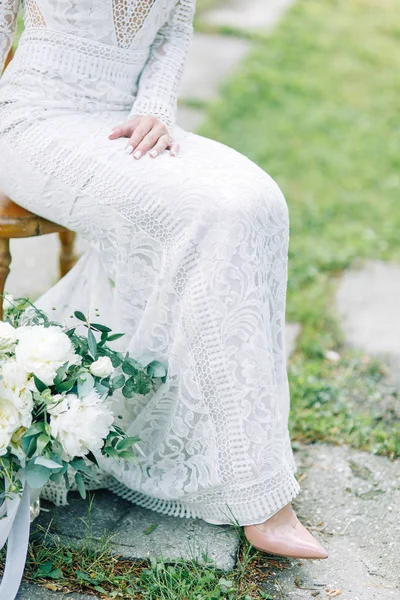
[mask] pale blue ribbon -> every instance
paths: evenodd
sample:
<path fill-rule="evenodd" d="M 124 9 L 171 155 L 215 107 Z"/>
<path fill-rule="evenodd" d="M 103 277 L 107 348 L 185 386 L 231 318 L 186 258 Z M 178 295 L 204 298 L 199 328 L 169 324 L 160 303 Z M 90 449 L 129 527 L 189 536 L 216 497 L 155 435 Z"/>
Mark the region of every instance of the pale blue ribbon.
<path fill-rule="evenodd" d="M 18 495 L 13 495 L 5 500 L 0 508 L 0 549 L 2 549 L 7 541 L 7 553 L 5 567 L 3 577 L 0 584 L 0 600 L 15 600 L 20 586 L 25 566 L 29 540 L 30 524 L 30 496 L 29 487 L 26 483 L 22 474 L 21 478 L 23 486 L 23 490 L 22 497 Z"/>

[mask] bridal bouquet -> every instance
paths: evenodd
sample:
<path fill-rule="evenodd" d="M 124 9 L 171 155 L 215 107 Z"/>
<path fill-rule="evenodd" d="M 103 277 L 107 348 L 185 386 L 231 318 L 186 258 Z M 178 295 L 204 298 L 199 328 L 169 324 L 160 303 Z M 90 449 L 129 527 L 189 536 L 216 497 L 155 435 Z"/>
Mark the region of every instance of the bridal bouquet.
<path fill-rule="evenodd" d="M 22 509 L 20 504 L 29 507 L 29 488 L 41 488 L 50 480 L 57 482 L 64 480 L 68 490 L 73 483 L 85 498 L 84 476 L 92 473 L 91 463 L 97 465 L 96 453 L 118 460 L 136 460 L 135 449 L 140 451 L 139 438 L 129 436 L 116 424 L 112 401 L 115 390 L 120 390 L 125 398 L 147 393 L 156 385 L 155 378 L 165 383 L 167 370 L 165 364 L 154 360 L 145 367 L 128 355 L 111 349 L 110 344 L 122 335 L 99 323 L 91 322 L 79 311 L 74 312 L 78 325 L 66 327 L 54 322 L 25 298 L 13 299 L 5 297 L 5 319 L 0 325 L 0 548 L 9 537 L 9 550 L 13 524 L 17 530 L 16 515 L 23 510 L 26 521 L 26 508 Z M 20 574 L 15 574 L 15 563 L 7 554 L 8 574 L 6 569 L 0 589 L 8 592 Z"/>

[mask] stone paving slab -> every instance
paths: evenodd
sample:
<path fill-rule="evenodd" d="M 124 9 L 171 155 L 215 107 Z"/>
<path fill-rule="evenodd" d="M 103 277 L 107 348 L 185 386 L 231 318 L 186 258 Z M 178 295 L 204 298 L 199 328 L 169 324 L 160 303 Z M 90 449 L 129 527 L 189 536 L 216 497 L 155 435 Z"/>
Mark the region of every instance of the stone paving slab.
<path fill-rule="evenodd" d="M 328 550 L 329 558 L 325 560 L 295 560 L 281 559 L 287 568 L 276 573 L 275 578 L 265 589 L 276 600 L 308 599 L 329 599 L 328 591 L 341 590 L 340 600 L 397 600 L 400 596 L 400 524 L 399 517 L 400 495 L 400 460 L 393 462 L 388 459 L 346 447 L 335 447 L 323 444 L 305 447 L 295 454 L 300 473 L 304 473 L 300 493 L 294 503 L 298 516 L 306 526 L 311 526 L 313 532 Z"/>
<path fill-rule="evenodd" d="M 54 592 L 45 588 L 32 584 L 24 583 L 21 587 L 19 594 L 18 592 L 17 600 L 97 600 L 97 596 L 76 593 Z"/>
<path fill-rule="evenodd" d="M 400 372 L 400 265 L 378 261 L 366 261 L 362 267 L 352 269 L 345 272 L 341 278 L 337 291 L 336 298 L 338 311 L 342 322 L 342 327 L 347 343 L 372 355 L 381 355 L 387 357 L 394 371 Z"/>
<path fill-rule="evenodd" d="M 239 536 L 233 527 L 211 525 L 199 519 L 187 519 L 163 515 L 134 505 L 105 490 L 97 490 L 94 494 L 91 516 L 91 537 L 98 541 L 105 533 L 112 536 L 111 542 L 114 552 L 130 559 L 142 559 L 152 557 L 162 557 L 168 559 L 203 560 L 202 553 L 207 553 L 220 569 L 227 570 L 234 568 L 239 544 Z M 78 543 L 87 536 L 88 502 L 81 499 L 77 492 L 69 494 L 70 505 L 57 508 L 43 501 L 42 506 L 50 512 L 42 511 L 37 523 L 47 527 L 51 520 L 54 530 L 64 543 Z"/>
<path fill-rule="evenodd" d="M 220 35 L 210 35 L 197 32 L 194 36 L 188 55 L 181 87 L 181 98 L 196 98 L 205 101 L 210 101 L 217 97 L 221 84 L 236 68 L 238 64 L 248 52 L 251 45 L 248 41 Z"/>
<path fill-rule="evenodd" d="M 225 0 L 222 4 L 214 9 L 209 11 L 202 17 L 202 21 L 210 25 L 218 27 L 225 26 L 257 32 L 262 31 L 267 31 L 273 28 L 285 11 L 292 5 L 294 0 Z"/>

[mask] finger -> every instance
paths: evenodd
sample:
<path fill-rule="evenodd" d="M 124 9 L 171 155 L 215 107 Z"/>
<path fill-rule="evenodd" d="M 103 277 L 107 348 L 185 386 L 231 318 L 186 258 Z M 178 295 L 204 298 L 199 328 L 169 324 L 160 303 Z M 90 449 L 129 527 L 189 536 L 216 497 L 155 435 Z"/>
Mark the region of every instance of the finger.
<path fill-rule="evenodd" d="M 153 148 L 161 137 L 160 132 L 160 128 L 154 127 L 146 134 L 142 140 L 136 147 L 133 156 L 138 159 L 142 156 L 149 150 Z"/>
<path fill-rule="evenodd" d="M 109 135 L 109 139 L 117 139 L 121 137 L 130 137 L 135 127 L 135 123 L 134 121 L 130 121 L 116 126 L 110 131 Z"/>
<path fill-rule="evenodd" d="M 168 147 L 170 141 L 169 138 L 169 134 L 165 134 L 161 136 L 156 144 L 149 154 L 150 157 L 154 158 L 156 157 Z"/>
<path fill-rule="evenodd" d="M 136 150 L 138 146 L 147 135 L 151 131 L 153 127 L 151 121 L 141 121 L 137 127 L 133 131 L 126 148 L 126 152 L 129 154 Z"/>
<path fill-rule="evenodd" d="M 170 156 L 177 156 L 175 155 L 179 153 L 180 147 L 178 143 L 172 141 L 169 147 L 170 147 Z"/>

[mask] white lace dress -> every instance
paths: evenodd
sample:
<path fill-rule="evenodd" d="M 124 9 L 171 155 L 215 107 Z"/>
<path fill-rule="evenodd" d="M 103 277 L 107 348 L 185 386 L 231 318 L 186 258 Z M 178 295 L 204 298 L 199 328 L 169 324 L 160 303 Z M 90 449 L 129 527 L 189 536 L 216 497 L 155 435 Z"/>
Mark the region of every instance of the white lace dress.
<path fill-rule="evenodd" d="M 130 434 L 141 436 L 144 453 L 139 466 L 103 459 L 100 464 L 110 489 L 137 504 L 167 514 L 200 518 L 219 525 L 235 520 L 242 525 L 262 522 L 292 500 L 299 490 L 288 431 L 289 398 L 285 360 L 284 321 L 287 272 L 288 215 L 284 197 L 275 182 L 253 162 L 231 148 L 178 127 L 174 122 L 180 81 L 191 36 L 195 0 L 23 0 L 25 28 L 15 56 L 0 80 L 0 187 L 20 205 L 81 234 L 91 246 L 69 273 L 36 302 L 54 318 L 67 322 L 75 309 L 100 312 L 98 319 L 125 333 L 120 345 L 134 357 L 148 357 L 168 361 L 168 379 L 153 393 L 120 407 Z M 155 160 L 145 156 L 138 161 L 125 153 L 126 139 L 108 140 L 110 129 L 135 114 L 153 114 L 165 122 L 182 148 L 175 158 L 165 152 Z M 0 58 L 5 59 L 15 28 L 19 0 L 0 0 Z M 53 486 L 45 492 L 57 505 L 67 501 L 65 490 Z"/>

